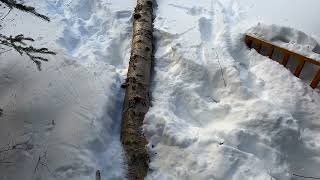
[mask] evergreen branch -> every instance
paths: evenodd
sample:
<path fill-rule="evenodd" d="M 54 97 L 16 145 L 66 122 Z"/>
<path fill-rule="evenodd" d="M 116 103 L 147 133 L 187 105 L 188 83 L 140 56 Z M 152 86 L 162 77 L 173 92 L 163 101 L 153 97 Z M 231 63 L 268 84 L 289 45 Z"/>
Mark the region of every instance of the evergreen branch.
<path fill-rule="evenodd" d="M 25 36 L 21 34 L 13 37 L 14 36 L 10 36 L 8 37 L 4 35 L 0 34 L 0 45 L 2 45 L 15 49 L 21 56 L 25 54 L 26 55 L 37 65 L 38 70 L 42 71 L 41 70 L 41 61 L 48 61 L 48 59 L 40 56 L 37 56 L 37 54 L 45 54 L 56 55 L 56 53 L 47 49 L 48 48 L 34 48 L 34 47 L 27 44 L 28 40 L 30 42 L 34 42 L 34 39 L 27 37 L 23 37 Z"/>
<path fill-rule="evenodd" d="M 40 18 L 49 22 L 50 20 L 50 18 L 44 15 L 37 12 L 34 7 L 30 6 L 27 6 L 22 3 L 19 3 L 15 0 L 0 0 L 0 2 L 4 3 L 6 6 L 10 8 L 10 10 L 15 8 L 16 9 L 29 13 L 30 13 Z"/>

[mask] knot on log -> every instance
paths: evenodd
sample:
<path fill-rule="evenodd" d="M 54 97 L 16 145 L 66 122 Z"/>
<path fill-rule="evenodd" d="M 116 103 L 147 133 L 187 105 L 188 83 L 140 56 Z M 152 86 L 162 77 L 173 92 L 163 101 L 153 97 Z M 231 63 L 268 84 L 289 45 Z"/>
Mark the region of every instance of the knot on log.
<path fill-rule="evenodd" d="M 148 4 L 151 8 L 153 6 L 153 2 L 151 0 L 147 0 L 146 4 L 147 2 L 147 6 Z"/>
<path fill-rule="evenodd" d="M 139 104 L 137 103 L 141 103 L 144 107 L 145 105 L 146 107 L 149 102 L 147 98 L 148 97 L 144 97 L 137 95 L 135 96 L 134 96 L 129 99 L 129 104 L 131 108 L 131 104 L 133 107 L 137 107 L 135 106 Z"/>
<path fill-rule="evenodd" d="M 134 14 L 134 19 L 137 20 L 141 18 L 141 15 L 137 13 Z"/>

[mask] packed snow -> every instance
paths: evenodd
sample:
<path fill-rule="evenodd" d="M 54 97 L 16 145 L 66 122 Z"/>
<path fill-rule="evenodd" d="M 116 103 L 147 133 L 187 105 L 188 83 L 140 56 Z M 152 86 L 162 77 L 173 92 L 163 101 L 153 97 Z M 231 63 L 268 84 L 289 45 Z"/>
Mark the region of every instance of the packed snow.
<path fill-rule="evenodd" d="M 155 12 L 155 34 L 156 40 L 155 71 L 152 83 L 152 106 L 145 119 L 143 129 L 149 141 L 148 147 L 151 159 L 149 173 L 146 179 L 182 180 L 187 179 L 241 180 L 300 179 L 292 174 L 320 177 L 318 170 L 320 163 L 320 110 L 320 99 L 319 90 L 312 90 L 309 86 L 309 78 L 314 76 L 307 72 L 302 80 L 293 76 L 290 70 L 246 47 L 242 37 L 246 33 L 253 33 L 259 36 L 312 57 L 317 57 L 320 51 L 319 43 L 320 31 L 318 22 L 316 18 L 320 7 L 318 0 L 296 1 L 288 0 L 259 2 L 252 0 L 158 0 Z M 94 180 L 96 170 L 101 170 L 102 179 L 125 179 L 126 169 L 120 138 L 122 103 L 124 92 L 120 87 L 125 78 L 129 60 L 132 28 L 132 13 L 135 6 L 135 0 L 47 0 L 43 1 L 25 0 L 25 2 L 38 7 L 52 18 L 52 22 L 48 24 L 29 15 L 13 11 L 7 18 L 3 31 L 9 34 L 24 33 L 37 38 L 39 46 L 48 46 L 59 54 L 50 58 L 50 62 L 43 64 L 43 69 L 40 73 L 31 61 L 12 52 L 0 56 L 0 86 L 1 90 L 0 106 L 4 111 L 1 117 L 0 149 L 18 144 L 19 149 L 0 155 L 7 163 L 0 163 L 0 180 L 34 179 L 41 180 Z M 295 12 L 304 12 L 298 19 Z"/>

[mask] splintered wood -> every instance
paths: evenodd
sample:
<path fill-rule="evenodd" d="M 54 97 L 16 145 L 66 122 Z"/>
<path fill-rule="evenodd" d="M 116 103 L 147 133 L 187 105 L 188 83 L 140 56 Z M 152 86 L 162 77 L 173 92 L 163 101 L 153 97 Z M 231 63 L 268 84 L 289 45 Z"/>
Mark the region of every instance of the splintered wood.
<path fill-rule="evenodd" d="M 297 57 L 292 59 L 299 61 L 294 73 L 295 76 L 300 77 L 302 71 L 305 66 L 306 63 L 309 63 L 319 67 L 319 70 L 316 75 L 312 81 L 310 86 L 314 89 L 317 88 L 320 80 L 320 66 L 320 62 L 297 53 L 281 47 L 274 44 L 265 40 L 260 39 L 256 37 L 254 37 L 250 35 L 246 35 L 245 37 L 245 41 L 246 45 L 250 48 L 254 48 L 257 52 L 261 54 L 261 49 L 264 47 L 268 47 L 268 49 L 267 56 L 271 59 L 273 59 L 273 55 L 275 51 L 276 50 L 277 50 L 284 54 L 281 64 L 286 67 L 291 56 L 292 57 Z"/>

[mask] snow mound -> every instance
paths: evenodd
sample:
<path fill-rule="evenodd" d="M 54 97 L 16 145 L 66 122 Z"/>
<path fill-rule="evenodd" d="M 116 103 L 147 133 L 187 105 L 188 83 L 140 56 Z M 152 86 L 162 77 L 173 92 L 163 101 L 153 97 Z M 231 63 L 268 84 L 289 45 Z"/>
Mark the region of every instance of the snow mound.
<path fill-rule="evenodd" d="M 248 30 L 248 34 L 252 34 L 256 36 L 257 37 L 270 41 L 280 46 L 296 52 L 300 53 L 306 56 L 320 61 L 320 48 L 319 44 L 315 39 L 301 31 L 297 30 L 293 28 L 280 26 L 276 25 L 267 25 L 259 23 L 258 25 L 253 27 Z"/>

